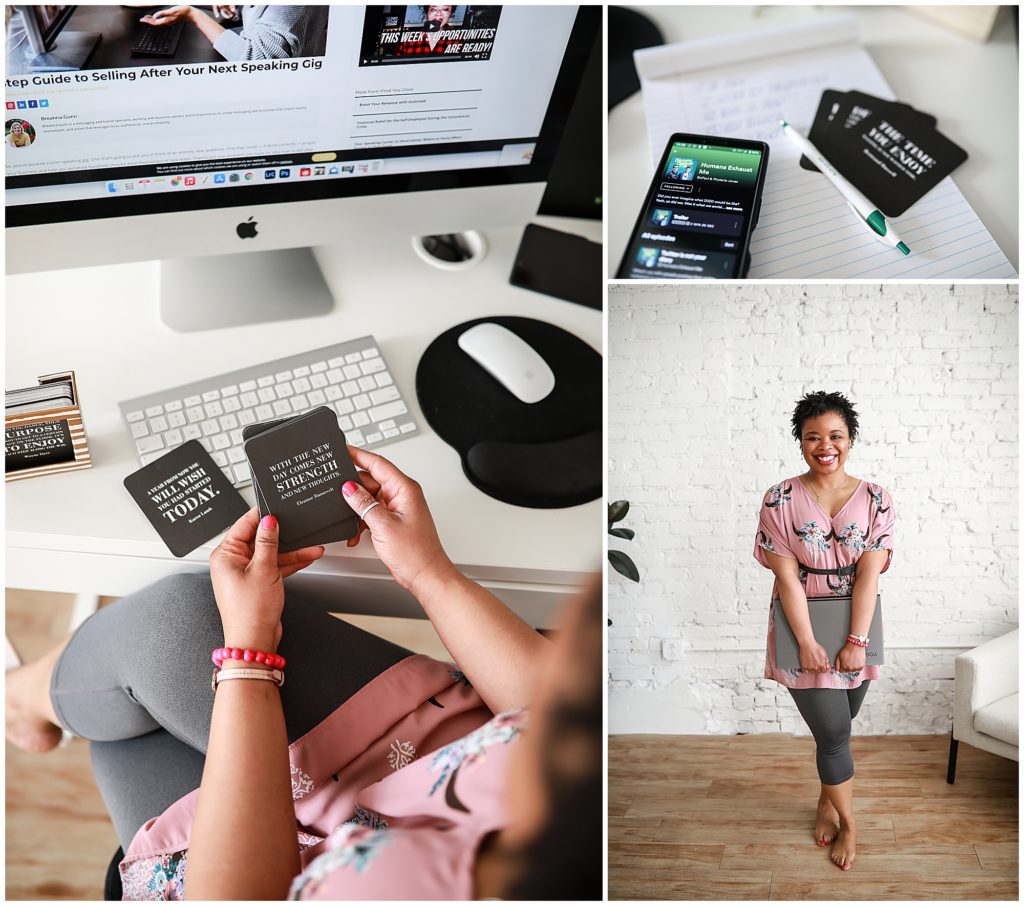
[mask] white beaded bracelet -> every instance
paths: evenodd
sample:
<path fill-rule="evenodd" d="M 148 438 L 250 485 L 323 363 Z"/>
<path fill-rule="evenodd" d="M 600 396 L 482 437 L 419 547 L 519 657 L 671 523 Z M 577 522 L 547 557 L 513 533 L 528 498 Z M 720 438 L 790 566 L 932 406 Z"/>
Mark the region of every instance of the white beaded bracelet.
<path fill-rule="evenodd" d="M 216 692 L 217 686 L 221 681 L 239 679 L 252 679 L 272 681 L 279 687 L 283 686 L 284 680 L 284 672 L 276 669 L 269 670 L 254 668 L 236 668 L 234 669 L 219 669 L 212 672 L 211 689 Z"/>

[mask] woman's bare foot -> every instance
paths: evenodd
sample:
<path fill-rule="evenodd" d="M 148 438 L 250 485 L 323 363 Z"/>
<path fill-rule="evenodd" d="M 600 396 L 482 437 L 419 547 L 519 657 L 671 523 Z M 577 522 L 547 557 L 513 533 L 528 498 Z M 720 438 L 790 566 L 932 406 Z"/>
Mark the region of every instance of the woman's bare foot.
<path fill-rule="evenodd" d="M 856 855 L 856 828 L 853 822 L 840 821 L 840 828 L 831 852 L 831 858 L 834 863 L 843 870 L 849 870 L 853 865 Z"/>
<path fill-rule="evenodd" d="M 815 840 L 819 846 L 826 846 L 835 839 L 839 829 L 836 818 L 836 811 L 827 797 L 821 797 L 818 802 L 816 815 Z"/>
<path fill-rule="evenodd" d="M 40 753 L 56 748 L 62 737 L 62 729 L 42 714 L 39 705 L 41 686 L 43 695 L 48 695 L 49 672 L 44 667 L 45 659 L 17 668 L 6 673 L 5 697 L 5 733 L 7 740 L 17 747 L 30 752 Z"/>

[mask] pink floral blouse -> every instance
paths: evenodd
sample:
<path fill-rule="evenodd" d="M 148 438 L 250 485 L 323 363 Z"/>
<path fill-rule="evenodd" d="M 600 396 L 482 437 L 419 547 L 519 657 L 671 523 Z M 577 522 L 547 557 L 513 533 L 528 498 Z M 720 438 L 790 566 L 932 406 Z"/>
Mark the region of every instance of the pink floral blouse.
<path fill-rule="evenodd" d="M 507 825 L 505 781 L 509 758 L 525 723 L 525 712 L 517 710 L 493 717 L 462 675 L 449 665 L 415 654 L 392 666 L 289 747 L 292 788 L 302 871 L 290 888 L 291 899 L 349 900 L 472 899 L 475 855 L 484 836 Z M 145 824 L 135 836 L 120 866 L 124 900 L 183 900 L 190 830 L 198 797 L 197 789 Z"/>
<path fill-rule="evenodd" d="M 753 557 L 764 566 L 769 567 L 766 552 L 797 560 L 801 565 L 799 577 L 808 597 L 850 596 L 855 580 L 855 572 L 843 575 L 810 573 L 806 568 L 828 570 L 854 565 L 864 551 L 889 550 L 889 559 L 881 572 L 886 572 L 891 561 L 895 515 L 892 499 L 883 487 L 862 480 L 846 504 L 831 518 L 799 479 L 794 476 L 768 489 L 761 508 Z M 815 673 L 777 667 L 775 660 L 775 634 L 774 605 L 770 603 L 765 676 L 791 688 L 856 688 L 862 681 L 880 678 L 879 666 L 866 666 L 858 673 L 827 672 Z M 777 581 L 772 590 L 772 601 L 779 595 Z"/>

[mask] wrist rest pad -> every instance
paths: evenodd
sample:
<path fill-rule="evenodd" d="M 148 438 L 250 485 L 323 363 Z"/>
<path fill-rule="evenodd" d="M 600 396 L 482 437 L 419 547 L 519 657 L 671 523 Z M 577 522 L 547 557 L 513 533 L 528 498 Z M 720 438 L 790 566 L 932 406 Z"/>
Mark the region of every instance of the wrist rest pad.
<path fill-rule="evenodd" d="M 562 508 L 581 504 L 601 497 L 603 473 L 602 438 L 602 359 L 598 353 L 572 333 L 539 320 L 510 316 L 496 316 L 461 323 L 438 336 L 425 351 L 416 370 L 416 391 L 425 419 L 441 438 L 458 451 L 464 472 L 473 485 L 490 496 L 513 505 L 536 508 Z M 524 404 L 456 345 L 459 335 L 483 321 L 498 323 L 524 339 L 548 364 L 555 376 L 555 389 L 539 403 Z"/>

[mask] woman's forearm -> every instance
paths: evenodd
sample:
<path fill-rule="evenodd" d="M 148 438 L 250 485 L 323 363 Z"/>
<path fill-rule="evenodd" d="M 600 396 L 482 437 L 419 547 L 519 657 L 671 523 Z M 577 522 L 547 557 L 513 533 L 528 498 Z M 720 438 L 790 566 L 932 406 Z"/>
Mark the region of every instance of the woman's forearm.
<path fill-rule="evenodd" d="M 196 814 L 191 834 L 184 890 L 188 899 L 285 899 L 290 882 L 300 871 L 286 732 L 279 690 L 271 681 L 245 679 L 224 681 L 216 693 L 209 740 Z"/>
<path fill-rule="evenodd" d="M 858 576 L 852 592 L 850 633 L 859 636 L 868 636 L 877 600 L 878 578 L 877 574 L 867 574 L 862 577 Z"/>
<path fill-rule="evenodd" d="M 421 578 L 411 589 L 455 661 L 488 706 L 495 713 L 528 704 L 538 666 L 550 642 L 538 633 L 492 594 L 465 577 L 454 566 L 444 571 Z"/>
<path fill-rule="evenodd" d="M 799 645 L 803 645 L 815 641 L 805 591 L 797 576 L 777 576 L 779 596 L 786 619 Z"/>
<path fill-rule="evenodd" d="M 226 29 L 218 23 L 206 13 L 194 7 L 190 7 L 189 19 L 210 42 L 213 45 Z"/>
<path fill-rule="evenodd" d="M 889 551 L 885 550 L 865 551 L 857 561 L 855 579 L 852 593 L 850 633 L 859 636 L 868 636 L 875 609 L 878 592 L 878 584 L 880 573 L 885 569 L 888 562 Z"/>

